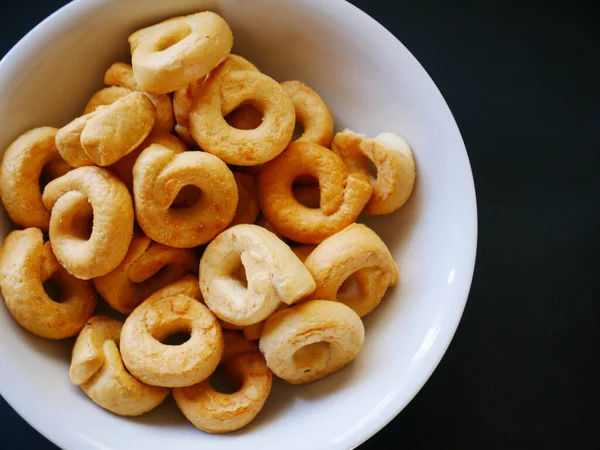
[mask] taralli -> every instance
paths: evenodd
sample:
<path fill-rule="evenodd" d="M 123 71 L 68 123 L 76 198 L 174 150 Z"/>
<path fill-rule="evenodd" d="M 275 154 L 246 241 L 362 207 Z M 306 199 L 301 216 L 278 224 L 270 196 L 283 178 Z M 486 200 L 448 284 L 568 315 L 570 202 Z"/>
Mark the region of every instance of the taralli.
<path fill-rule="evenodd" d="M 189 249 L 177 249 L 153 242 L 140 232 L 134 234 L 126 256 L 116 269 L 106 275 L 94 279 L 94 284 L 98 291 L 110 306 L 123 313 L 129 314 L 144 300 L 156 291 L 177 280 L 187 273 L 195 272 L 198 267 L 198 261 L 193 250 Z"/>
<path fill-rule="evenodd" d="M 90 113 L 78 118 L 59 130 L 56 136 L 56 146 L 63 159 L 73 167 L 78 167 L 96 164 L 100 166 L 109 166 L 132 151 L 144 141 L 152 129 L 155 121 L 156 110 L 154 106 L 145 95 L 139 92 L 132 92 L 106 106 L 100 106 Z"/>
<path fill-rule="evenodd" d="M 85 327 L 78 336 L 73 349 L 70 369 L 69 373 L 71 382 L 75 385 L 79 385 L 89 398 L 101 407 L 118 415 L 125 416 L 136 416 L 141 415 L 154 409 L 166 398 L 170 390 L 166 388 L 147 385 L 139 381 L 127 372 L 123 364 L 118 348 L 123 322 L 102 316 L 96 316 L 91 318 Z"/>
<path fill-rule="evenodd" d="M 284 91 L 291 99 L 294 105 L 296 117 L 296 121 L 302 125 L 304 132 L 296 141 L 311 142 L 329 148 L 333 137 L 334 125 L 331 113 L 327 105 L 319 95 L 313 90 L 300 81 L 285 81 L 280 83 Z"/>
<path fill-rule="evenodd" d="M 171 19 L 148 29 L 136 32 L 130 38 L 133 71 L 136 79 L 143 91 L 155 94 L 163 94 L 172 92 L 206 75 L 227 57 L 233 45 L 233 35 L 227 23 L 217 14 L 210 12 L 203 12 L 192 15 Z"/>
<path fill-rule="evenodd" d="M 175 122 L 172 99 L 168 94 L 156 94 L 144 93 L 154 105 L 156 109 L 156 120 L 153 132 L 168 133 L 174 128 Z M 110 86 L 120 86 L 133 91 L 142 91 L 134 75 L 133 70 L 131 65 L 124 63 L 115 63 L 106 71 L 104 79 L 104 83 Z"/>
<path fill-rule="evenodd" d="M 51 163 L 56 166 L 61 159 L 55 145 L 55 137 L 58 129 L 50 127 L 40 127 L 27 132 L 15 140 L 5 151 L 0 164 L 0 196 L 7 212 L 13 222 L 22 227 L 37 227 L 45 231 L 49 230 L 50 212 L 43 203 L 40 186 L 40 177 L 45 167 Z M 56 172 L 49 175 L 58 175 Z"/>
<path fill-rule="evenodd" d="M 255 225 L 238 225 L 223 232 L 208 245 L 201 259 L 200 266 L 200 287 L 207 306 L 221 319 L 231 324 L 246 326 L 262 321 L 275 311 L 281 302 L 292 304 L 314 291 L 314 282 L 305 267 L 287 245 L 270 232 Z M 240 279 L 239 271 L 245 272 L 246 280 Z"/>
<path fill-rule="evenodd" d="M 187 145 L 174 135 L 168 133 L 152 132 L 141 145 L 133 151 L 109 167 L 126 185 L 129 191 L 133 194 L 133 168 L 137 159 L 143 150 L 154 144 L 158 144 L 167 148 L 177 153 L 182 153 L 188 150 Z"/>
<path fill-rule="evenodd" d="M 215 70 L 197 92 L 194 98 L 189 118 L 191 135 L 203 150 L 214 154 L 227 163 L 242 166 L 251 166 L 264 163 L 274 158 L 283 151 L 293 135 L 295 120 L 294 105 L 279 84 L 271 78 L 259 72 L 243 70 L 228 70 L 226 64 Z M 244 103 L 249 103 L 262 112 L 263 118 L 261 124 L 256 129 L 244 130 L 233 127 L 227 123 L 225 117 Z"/>
<path fill-rule="evenodd" d="M 62 339 L 76 335 L 84 326 L 93 313 L 96 306 L 97 297 L 92 284 L 69 275 L 56 260 L 49 242 L 44 243 L 42 232 L 36 228 L 28 228 L 24 230 L 13 231 L 6 237 L 0 256 L 0 287 L 7 306 L 15 320 L 23 327 L 32 333 L 48 339 Z M 55 301 L 48 296 L 43 284 L 48 281 L 54 282 L 60 288 L 60 300 Z"/>
<path fill-rule="evenodd" d="M 89 279 L 104 275 L 115 269 L 120 264 L 127 252 L 133 231 L 134 214 L 131 197 L 125 185 L 108 170 L 96 167 L 82 167 L 71 171 L 48 184 L 44 190 L 42 198 L 47 209 L 52 211 L 49 229 L 50 240 L 56 257 L 67 271 L 78 278 Z M 87 227 L 87 220 L 93 216 L 91 235 Z"/>
<path fill-rule="evenodd" d="M 361 224 L 353 224 L 325 240 L 312 251 L 305 261 L 305 265 L 314 277 L 317 287 L 310 297 L 314 299 L 335 300 L 340 301 L 351 307 L 361 318 L 372 311 L 380 302 L 388 288 L 397 284 L 399 278 L 398 267 L 384 242 L 369 228 Z"/>
<path fill-rule="evenodd" d="M 109 105 L 122 98 L 126 96 L 133 91 L 124 87 L 115 86 L 111 86 L 102 89 L 94 94 L 90 99 L 87 104 L 84 110 L 83 114 L 86 115 L 91 113 L 97 110 L 100 106 L 104 106 Z"/>
<path fill-rule="evenodd" d="M 243 173 L 237 172 L 233 174 L 238 188 L 238 203 L 235 215 L 229 227 L 241 224 L 254 224 L 260 212 L 258 202 L 258 196 L 255 178 Z"/>
<path fill-rule="evenodd" d="M 174 112 L 177 123 L 175 127 L 176 132 L 187 145 L 194 146 L 198 145 L 192 136 L 189 130 L 189 118 L 194 98 L 201 89 L 207 77 L 203 77 L 179 89 L 174 92 L 173 101 Z M 211 75 L 214 76 L 221 76 L 232 71 L 241 70 L 245 70 L 258 72 L 258 68 L 241 56 L 230 54 Z M 238 109 L 242 109 L 245 105 L 243 105 Z"/>
<path fill-rule="evenodd" d="M 238 201 L 238 191 L 233 174 L 223 161 L 213 155 L 203 152 L 187 152 L 179 154 L 161 145 L 153 144 L 142 152 L 135 164 L 133 171 L 135 207 L 137 220 L 146 235 L 157 242 L 174 247 L 189 248 L 201 245 L 211 240 L 226 227 L 234 217 Z M 195 186 L 203 192 L 195 205 L 186 208 L 176 209 L 171 207 L 180 190 L 187 185 Z"/>
<path fill-rule="evenodd" d="M 239 389 L 234 393 L 228 394 L 220 393 L 213 388 L 208 380 L 192 386 L 173 389 L 173 396 L 179 408 L 189 421 L 199 429 L 211 433 L 225 433 L 237 430 L 247 425 L 258 415 L 269 395 L 272 383 L 272 374 L 257 346 L 247 341 L 237 333 L 229 332 L 224 333 L 225 341 L 225 348 L 221 362 L 226 374 Z"/>
<path fill-rule="evenodd" d="M 416 175 L 415 162 L 411 148 L 404 139 L 393 133 L 382 133 L 373 139 L 369 139 L 365 136 L 346 129 L 336 135 L 332 145 L 332 151 L 339 155 L 352 173 L 370 175 L 369 160 L 374 164 L 377 171 L 376 179 L 372 179 L 373 193 L 371 198 L 364 208 L 365 214 L 378 215 L 388 214 L 398 209 L 407 201 L 411 194 L 415 183 Z"/>
<path fill-rule="evenodd" d="M 371 196 L 372 189 L 368 177 L 362 174 L 349 174 L 347 168 L 339 157 L 324 147 L 308 142 L 292 142 L 280 156 L 264 165 L 259 176 L 259 200 L 262 212 L 266 218 L 284 236 L 301 243 L 316 244 L 354 222 Z M 293 196 L 292 187 L 294 180 L 301 175 L 309 175 L 317 179 L 320 187 L 320 209 L 305 207 Z"/>
<path fill-rule="evenodd" d="M 389 288 L 399 283 L 399 270 L 386 244 L 369 228 L 355 223 L 361 213 L 388 214 L 405 204 L 415 185 L 415 160 L 408 144 L 395 133 L 383 133 L 372 139 L 347 129 L 334 136 L 334 116 L 321 96 L 301 81 L 276 81 L 243 57 L 231 53 L 234 38 L 228 23 L 213 11 L 174 17 L 130 34 L 131 61 L 114 63 L 104 72 L 104 88 L 92 94 L 82 114 L 61 128 L 39 127 L 20 136 L 5 151 L 0 164 L 0 197 L 14 226 L 29 228 L 9 233 L 0 249 L 0 292 L 16 323 L 40 337 L 57 340 L 76 336 L 68 378 L 100 407 L 119 416 L 138 416 L 157 408 L 171 392 L 180 411 L 195 427 L 209 433 L 226 433 L 241 429 L 257 417 L 271 392 L 273 374 L 292 384 L 309 383 L 343 368 L 359 354 L 366 336 L 362 318 L 381 303 Z M 124 320 L 93 314 L 100 297 L 116 314 Z M 261 53 L 249 41 L 240 46 Z M 222 373 L 231 383 L 218 385 Z"/>
<path fill-rule="evenodd" d="M 83 129 L 80 136 L 81 144 L 85 152 L 96 165 L 105 166 L 112 164 L 133 150 L 144 141 L 154 126 L 156 109 L 146 96 L 138 92 L 133 92 L 109 105 L 97 109 L 92 115 Z"/>
<path fill-rule="evenodd" d="M 164 296 L 159 290 L 137 307 L 126 320 L 121 335 L 120 349 L 125 365 L 131 374 L 144 383 L 157 386 L 174 387 L 189 386 L 202 381 L 209 377 L 218 365 L 223 351 L 223 338 L 221 328 L 217 320 L 208 308 L 196 299 L 182 294 Z M 180 345 L 167 345 L 161 342 L 170 336 L 179 333 L 190 333 L 190 339 Z"/>
<path fill-rule="evenodd" d="M 364 326 L 358 315 L 343 303 L 320 300 L 313 300 L 304 302 L 276 313 L 266 321 L 259 343 L 260 350 L 265 357 L 268 366 L 274 374 L 292 384 L 306 383 L 319 379 L 340 369 L 352 361 L 361 350 L 364 340 Z"/>

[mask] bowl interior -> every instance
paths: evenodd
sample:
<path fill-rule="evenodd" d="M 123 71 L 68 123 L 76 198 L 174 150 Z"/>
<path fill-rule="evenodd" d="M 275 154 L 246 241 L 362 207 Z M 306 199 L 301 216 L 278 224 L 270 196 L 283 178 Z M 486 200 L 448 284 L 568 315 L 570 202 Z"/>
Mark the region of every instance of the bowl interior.
<path fill-rule="evenodd" d="M 0 149 L 4 149 L 22 132 L 41 125 L 62 126 L 81 113 L 91 94 L 102 86 L 103 71 L 115 60 L 128 61 L 127 35 L 137 28 L 174 15 L 210 9 L 224 16 L 234 30 L 236 52 L 248 58 L 276 80 L 296 79 L 304 81 L 323 96 L 335 116 L 337 131 L 346 127 L 371 136 L 389 130 L 404 136 L 413 148 L 417 162 L 418 182 L 411 200 L 398 213 L 378 218 L 360 218 L 382 236 L 400 266 L 401 282 L 365 320 L 367 333 L 364 349 L 355 362 L 337 374 L 309 385 L 291 386 L 277 381 L 263 411 L 248 428 L 227 436 L 212 436 L 195 430 L 177 410 L 171 399 L 154 412 L 136 419 L 119 418 L 99 408 L 69 383 L 68 368 L 73 340 L 54 342 L 39 339 L 18 327 L 5 307 L 0 307 L 0 392 L 31 424 L 63 448 L 189 448 L 215 444 L 222 449 L 278 447 L 284 441 L 287 449 L 349 448 L 359 444 L 388 422 L 408 403 L 434 369 L 450 341 L 462 312 L 472 276 L 476 237 L 476 219 L 474 189 L 466 152 L 456 125 L 439 91 L 412 55 L 381 26 L 345 1 L 237 0 L 208 1 L 195 0 L 77 0 L 45 21 L 10 52 L 0 65 Z M 3 211 L 0 224 L 1 239 L 10 231 L 10 222 Z"/>

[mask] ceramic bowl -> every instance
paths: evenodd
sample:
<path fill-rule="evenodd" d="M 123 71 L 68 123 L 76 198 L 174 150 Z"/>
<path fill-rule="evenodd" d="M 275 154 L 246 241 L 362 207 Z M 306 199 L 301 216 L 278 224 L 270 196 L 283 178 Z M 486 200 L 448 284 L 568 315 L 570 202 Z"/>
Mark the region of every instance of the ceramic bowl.
<path fill-rule="evenodd" d="M 342 371 L 312 384 L 293 386 L 277 381 L 263 411 L 249 427 L 226 436 L 201 433 L 185 420 L 171 399 L 151 413 L 134 419 L 118 417 L 98 407 L 69 382 L 68 370 L 72 340 L 56 342 L 39 339 L 16 325 L 5 306 L 0 306 L 0 393 L 25 420 L 60 447 L 67 449 L 175 449 L 218 448 L 222 450 L 283 448 L 290 449 L 352 449 L 378 431 L 405 407 L 432 373 L 450 343 L 464 308 L 473 272 L 476 249 L 476 203 L 473 181 L 466 151 L 454 119 L 440 92 L 420 64 L 394 36 L 363 12 L 345 1 L 283 0 L 75 0 L 45 20 L 17 44 L 0 63 L 0 149 L 4 150 L 17 136 L 31 128 L 44 125 L 60 127 L 81 113 L 91 94 L 101 87 L 104 70 L 113 62 L 129 60 L 127 36 L 136 29 L 174 15 L 212 9 L 228 21 L 235 35 L 235 52 L 249 58 L 260 70 L 278 80 L 297 79 L 305 82 L 323 96 L 333 112 L 338 131 L 346 127 L 371 136 L 390 130 L 404 136 L 413 148 L 417 164 L 417 185 L 409 202 L 393 215 L 363 219 L 382 236 L 398 263 L 401 275 L 400 285 L 389 291 L 381 305 L 365 318 L 366 341 L 360 356 Z M 12 226 L 3 212 L 0 221 L 0 238 L 4 238 Z"/>

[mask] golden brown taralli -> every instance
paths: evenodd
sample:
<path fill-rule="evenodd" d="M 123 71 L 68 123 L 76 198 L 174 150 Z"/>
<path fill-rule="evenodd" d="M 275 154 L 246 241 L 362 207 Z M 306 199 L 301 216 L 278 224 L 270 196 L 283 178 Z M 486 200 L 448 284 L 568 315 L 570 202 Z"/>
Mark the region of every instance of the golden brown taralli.
<path fill-rule="evenodd" d="M 206 304 L 221 319 L 233 325 L 244 326 L 256 323 L 265 319 L 276 310 L 281 302 L 292 304 L 312 292 L 315 286 L 313 281 L 305 267 L 287 245 L 270 232 L 256 225 L 238 225 L 224 231 L 207 246 L 200 263 L 200 287 Z M 246 281 L 240 279 L 240 272 L 245 275 Z"/>
<path fill-rule="evenodd" d="M 56 147 L 62 158 L 73 167 L 79 167 L 92 165 L 107 166 L 112 164 L 139 146 L 152 130 L 155 121 L 156 111 L 155 107 L 145 95 L 139 92 L 131 92 L 107 105 L 97 106 L 95 110 L 83 116 L 77 118 L 57 132 L 56 139 Z"/>
<path fill-rule="evenodd" d="M 146 96 L 139 92 L 133 92 L 109 105 L 99 107 L 90 117 L 82 131 L 80 137 L 82 148 L 94 163 L 100 166 L 107 166 L 113 164 L 121 158 L 134 150 L 144 141 L 151 131 L 155 123 L 156 109 Z"/>
<path fill-rule="evenodd" d="M 349 174 L 348 170 L 341 159 L 331 151 L 314 143 L 304 142 L 292 142 L 280 156 L 264 165 L 259 176 L 259 201 L 263 215 L 283 235 L 297 242 L 309 244 L 317 244 L 355 221 L 370 197 L 372 190 L 368 177 L 361 174 Z M 317 179 L 320 187 L 320 209 L 315 209 L 302 205 L 293 195 L 292 187 L 295 179 L 302 175 L 309 175 Z"/>
<path fill-rule="evenodd" d="M 373 193 L 369 201 L 365 206 L 364 212 L 373 215 L 389 214 L 398 209 L 407 201 L 411 194 L 415 183 L 416 175 L 415 161 L 410 147 L 404 139 L 393 133 L 383 133 L 372 139 L 346 129 L 336 135 L 332 145 L 332 151 L 339 155 L 352 173 L 370 175 L 369 160 L 374 164 L 377 172 L 375 178 L 371 178 Z"/>
<path fill-rule="evenodd" d="M 29 131 L 17 138 L 5 151 L 0 164 L 0 196 L 7 212 L 13 222 L 22 227 L 37 227 L 47 232 L 50 220 L 50 212 L 43 203 L 40 186 L 40 177 L 45 168 L 49 168 L 52 172 L 45 174 L 52 179 L 71 169 L 61 158 L 55 146 L 55 137 L 58 129 L 50 127 L 41 127 Z"/>
<path fill-rule="evenodd" d="M 233 174 L 224 162 L 209 153 L 194 151 L 177 154 L 172 150 L 157 144 L 153 144 L 142 152 L 135 163 L 133 171 L 134 196 L 137 221 L 146 235 L 157 242 L 177 248 L 189 248 L 201 245 L 211 240 L 229 224 L 234 217 L 238 201 L 238 191 Z M 196 186 L 202 193 L 199 199 L 193 206 L 177 209 L 170 207 L 184 186 Z"/>
<path fill-rule="evenodd" d="M 223 351 L 223 338 L 221 328 L 216 318 L 206 306 L 194 298 L 181 294 L 163 296 L 162 292 L 158 291 L 137 307 L 126 320 L 121 335 L 120 349 L 125 365 L 131 374 L 144 383 L 156 386 L 174 387 L 189 386 L 200 382 L 209 377 L 218 365 Z M 190 339 L 181 345 L 167 345 L 161 342 L 170 336 L 179 333 L 190 333 Z"/>
<path fill-rule="evenodd" d="M 104 275 L 115 269 L 125 257 L 132 237 L 134 217 L 132 199 L 125 185 L 108 170 L 96 167 L 82 167 L 73 170 L 48 184 L 44 190 L 42 198 L 46 207 L 52 211 L 49 229 L 49 233 L 55 255 L 65 269 L 77 278 L 89 279 Z M 93 217 L 91 235 L 87 228 L 87 223 Z"/>
<path fill-rule="evenodd" d="M 257 346 L 244 339 L 240 334 L 232 332 L 224 332 L 225 348 L 221 363 L 227 375 L 239 388 L 236 392 L 229 394 L 220 393 L 213 388 L 208 379 L 191 387 L 173 388 L 173 396 L 179 408 L 189 421 L 199 429 L 211 433 L 225 433 L 237 430 L 247 425 L 258 415 L 269 395 L 272 383 L 272 374 Z"/>
<path fill-rule="evenodd" d="M 185 86 L 175 91 L 173 97 L 173 104 L 176 121 L 175 131 L 184 142 L 191 147 L 197 147 L 198 145 L 192 136 L 189 130 L 189 118 L 194 98 L 204 83 L 207 77 L 200 78 Z M 231 54 L 210 74 L 215 77 L 217 72 L 221 74 L 236 70 L 246 70 L 258 72 L 258 69 L 251 63 L 241 56 Z"/>
<path fill-rule="evenodd" d="M 388 288 L 397 284 L 399 278 L 398 267 L 384 242 L 371 229 L 361 224 L 352 224 L 343 230 L 326 239 L 313 250 L 303 263 L 314 277 L 317 287 L 309 297 L 313 299 L 334 300 L 342 302 L 352 308 L 361 318 L 369 313 L 380 303 Z"/>
<path fill-rule="evenodd" d="M 5 239 L 0 256 L 0 286 L 5 303 L 15 320 L 23 327 L 32 333 L 48 339 L 62 339 L 76 335 L 84 326 L 93 313 L 96 306 L 97 297 L 91 282 L 80 280 L 68 274 L 60 265 L 56 259 L 49 242 L 44 243 L 42 232 L 36 228 L 29 228 L 24 230 L 13 231 Z M 60 288 L 60 301 L 55 301 L 49 297 L 42 284 L 50 280 Z"/>
<path fill-rule="evenodd" d="M 364 340 L 364 327 L 362 321 L 354 311 L 342 303 L 320 300 L 309 300 L 278 312 L 267 320 L 263 329 L 259 344 L 260 349 L 265 357 L 268 366 L 274 374 L 292 384 L 306 383 L 316 380 L 339 370 L 353 360 L 361 350 Z"/>
<path fill-rule="evenodd" d="M 233 45 L 233 35 L 227 23 L 217 14 L 207 11 L 182 17 L 173 18 L 133 34 L 130 38 L 133 71 L 136 79 L 143 91 L 155 94 L 165 94 L 176 90 L 206 75 L 227 57 Z"/>
<path fill-rule="evenodd" d="M 69 373 L 71 382 L 75 385 L 79 385 L 89 398 L 101 407 L 118 415 L 125 416 L 137 416 L 150 411 L 155 408 L 166 398 L 170 390 L 166 388 L 147 385 L 139 381 L 129 374 L 123 364 L 118 348 L 123 322 L 102 316 L 95 316 L 90 319 L 77 338 L 73 350 Z"/>
<path fill-rule="evenodd" d="M 230 165 L 251 166 L 264 163 L 274 158 L 283 151 L 292 138 L 295 122 L 294 105 L 281 86 L 273 79 L 257 71 L 239 70 L 231 70 L 229 64 L 223 64 L 214 71 L 196 92 L 189 116 L 191 135 L 203 150 L 214 154 Z M 235 128 L 228 124 L 225 117 L 244 103 L 250 103 L 263 114 L 262 122 L 257 128 L 248 130 Z"/>

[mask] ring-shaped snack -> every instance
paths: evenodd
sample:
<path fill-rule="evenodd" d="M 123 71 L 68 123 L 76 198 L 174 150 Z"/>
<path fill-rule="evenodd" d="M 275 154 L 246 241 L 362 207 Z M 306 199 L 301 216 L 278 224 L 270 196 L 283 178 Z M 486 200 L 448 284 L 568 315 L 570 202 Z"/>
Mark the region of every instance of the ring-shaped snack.
<path fill-rule="evenodd" d="M 170 95 L 164 94 L 156 94 L 144 93 L 154 105 L 156 109 L 156 119 L 153 132 L 164 133 L 169 133 L 174 128 L 175 122 L 173 107 L 173 103 Z M 106 72 L 104 78 L 104 84 L 111 86 L 120 86 L 128 89 L 132 91 L 142 91 L 134 75 L 132 66 L 125 63 L 118 62 L 113 64 Z"/>
<path fill-rule="evenodd" d="M 220 68 L 210 76 L 195 95 L 189 117 L 191 135 L 203 150 L 214 154 L 230 165 L 251 166 L 261 164 L 271 160 L 281 153 L 290 141 L 293 134 L 296 119 L 293 103 L 276 81 L 262 73 L 253 71 L 227 70 Z M 262 113 L 263 118 L 261 124 L 256 129 L 244 130 L 233 127 L 227 123 L 225 117 L 244 103 L 249 103 Z"/>
<path fill-rule="evenodd" d="M 281 302 L 292 304 L 314 291 L 315 284 L 306 268 L 286 244 L 264 228 L 254 225 L 238 225 L 224 231 L 207 246 L 200 263 L 200 287 L 206 304 L 219 318 L 230 324 L 244 326 L 259 322 L 270 316 L 279 306 Z M 246 280 L 240 278 L 240 272 L 244 273 Z"/>
<path fill-rule="evenodd" d="M 385 244 L 378 235 L 369 228 L 361 224 L 352 224 L 343 230 L 326 239 L 314 249 L 306 259 L 304 263 L 314 278 L 317 286 L 315 290 L 308 298 L 340 301 L 350 307 L 361 317 L 369 313 L 380 303 L 388 288 L 396 285 L 399 279 L 399 274 L 397 265 Z"/>
<path fill-rule="evenodd" d="M 332 151 L 339 155 L 352 173 L 370 175 L 369 160 L 373 163 L 377 171 L 376 178 L 371 178 L 373 189 L 373 193 L 369 202 L 365 205 L 364 212 L 371 215 L 378 215 L 389 214 L 400 208 L 407 201 L 411 194 L 416 181 L 416 170 L 414 157 L 411 148 L 403 138 L 393 133 L 382 133 L 373 139 L 369 139 L 365 136 L 346 129 L 335 136 L 332 146 Z"/>
<path fill-rule="evenodd" d="M 123 322 L 102 316 L 96 316 L 91 318 L 78 336 L 74 345 L 69 373 L 72 384 L 80 386 L 86 395 L 99 406 L 118 415 L 125 416 L 138 416 L 153 410 L 166 398 L 170 391 L 168 388 L 151 386 L 141 382 L 128 373 L 123 364 L 118 348 Z"/>
<path fill-rule="evenodd" d="M 144 383 L 156 386 L 173 387 L 189 386 L 200 382 L 209 377 L 219 364 L 223 350 L 223 338 L 221 328 L 216 318 L 206 306 L 196 299 L 182 294 L 164 296 L 162 292 L 158 291 L 143 302 L 127 317 L 121 335 L 120 349 L 125 365 L 131 374 Z M 168 345 L 161 342 L 170 336 L 179 333 L 190 333 L 190 339 L 179 345 Z"/>
<path fill-rule="evenodd" d="M 233 174 L 223 161 L 211 154 L 197 151 L 177 154 L 172 150 L 154 143 L 142 152 L 135 164 L 133 170 L 134 195 L 137 221 L 146 235 L 157 242 L 177 248 L 188 248 L 198 246 L 210 241 L 228 225 L 234 217 L 238 201 L 238 191 Z M 181 190 L 188 185 L 196 186 L 202 192 L 198 201 L 192 206 L 185 208 L 171 208 L 172 204 Z"/>
<path fill-rule="evenodd" d="M 195 14 L 171 19 L 144 30 L 138 30 L 130 40 L 132 47 L 132 64 L 135 77 L 143 91 L 155 94 L 165 94 L 176 90 L 206 75 L 226 58 L 233 45 L 233 35 L 229 26 L 223 18 L 212 12 L 206 11 Z"/>
<path fill-rule="evenodd" d="M 63 159 L 73 167 L 80 167 L 96 164 L 100 166 L 109 166 L 137 148 L 146 138 L 154 126 L 156 109 L 150 100 L 143 94 L 139 92 L 131 92 L 108 105 L 97 107 L 93 112 L 77 118 L 59 130 L 56 135 L 56 147 Z"/>
<path fill-rule="evenodd" d="M 278 308 L 281 301 L 290 305 L 311 293 L 314 289 L 314 282 L 303 264 L 286 244 L 269 231 L 255 225 L 237 225 L 226 230 L 214 239 L 206 248 L 200 262 L 200 289 L 207 305 L 219 318 L 233 325 L 251 325 L 267 318 Z M 239 275 L 243 273 L 244 279 Z"/>
<path fill-rule="evenodd" d="M 200 430 L 211 433 L 226 433 L 240 429 L 248 424 L 258 415 L 269 395 L 272 383 L 272 374 L 256 344 L 251 343 L 235 332 L 224 332 L 225 347 L 221 363 L 225 373 L 238 388 L 234 393 L 226 394 L 216 391 L 207 380 L 192 386 L 173 389 L 173 396 L 179 408 L 189 421 Z"/>
<path fill-rule="evenodd" d="M 327 148 L 329 148 L 332 141 L 334 129 L 334 124 L 332 115 L 327 105 L 317 93 L 305 84 L 299 81 L 285 81 L 280 83 L 284 91 L 291 99 L 294 105 L 296 117 L 296 121 L 301 124 L 304 130 L 302 135 L 296 141 L 312 142 Z"/>
<path fill-rule="evenodd" d="M 0 257 L 0 287 L 7 306 L 15 320 L 24 328 L 36 335 L 50 339 L 62 339 L 76 335 L 84 326 L 93 313 L 97 302 L 96 293 L 91 282 L 80 280 L 68 274 L 55 257 L 49 242 L 43 243 L 43 233 L 35 227 L 11 232 L 5 239 Z M 60 292 L 60 301 L 54 301 L 45 291 L 43 284 L 48 281 L 55 283 Z"/>
<path fill-rule="evenodd" d="M 56 257 L 67 271 L 78 278 L 89 279 L 104 275 L 115 269 L 126 255 L 133 232 L 134 214 L 131 196 L 122 182 L 108 170 L 96 167 L 83 167 L 73 170 L 48 184 L 44 190 L 42 198 L 45 205 L 51 212 L 49 234 Z M 93 215 L 92 231 L 90 235 L 86 221 Z"/>
<path fill-rule="evenodd" d="M 202 87 L 207 77 L 203 77 L 175 91 L 173 97 L 173 104 L 176 122 L 175 131 L 184 142 L 193 147 L 198 145 L 192 136 L 189 127 L 189 118 L 194 98 Z M 258 72 L 258 69 L 250 62 L 244 58 L 238 55 L 230 54 L 217 68 L 212 71 L 211 76 L 215 77 L 218 75 L 220 78 L 230 71 L 245 70 Z"/>
<path fill-rule="evenodd" d="M 43 203 L 40 185 L 40 177 L 45 168 L 51 164 L 58 165 L 62 161 L 55 145 L 55 137 L 58 129 L 50 127 L 41 127 L 26 132 L 14 141 L 5 151 L 0 164 L 0 196 L 7 212 L 13 222 L 22 227 L 37 227 L 44 231 L 48 230 L 50 219 L 50 212 Z M 51 178 L 60 173 L 52 173 Z"/>
<path fill-rule="evenodd" d="M 316 380 L 339 370 L 353 360 L 361 350 L 365 335 L 363 323 L 354 311 L 342 303 L 322 300 L 309 300 L 275 313 L 265 323 L 259 343 L 259 347 L 265 358 L 268 366 L 274 374 L 292 384 L 306 383 Z"/>
<path fill-rule="evenodd" d="M 292 142 L 280 156 L 264 165 L 259 176 L 259 201 L 263 215 L 283 235 L 297 242 L 309 244 L 317 244 L 355 221 L 370 197 L 372 190 L 368 177 L 362 174 L 349 174 L 348 170 L 341 159 L 331 151 L 314 143 L 304 142 Z M 293 184 L 295 179 L 303 175 L 309 175 L 317 179 L 320 187 L 320 209 L 309 208 L 301 204 L 293 195 Z"/>
<path fill-rule="evenodd" d="M 198 267 L 198 261 L 193 250 L 173 248 L 152 241 L 142 233 L 136 232 L 133 236 L 126 256 L 116 269 L 106 275 L 94 279 L 94 284 L 97 290 L 111 307 L 125 314 L 129 314 L 144 300 L 158 290 L 181 278 L 184 274 L 196 271 Z"/>

